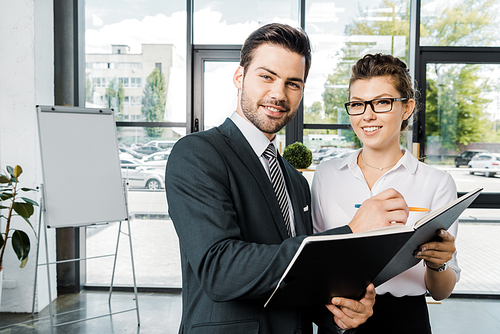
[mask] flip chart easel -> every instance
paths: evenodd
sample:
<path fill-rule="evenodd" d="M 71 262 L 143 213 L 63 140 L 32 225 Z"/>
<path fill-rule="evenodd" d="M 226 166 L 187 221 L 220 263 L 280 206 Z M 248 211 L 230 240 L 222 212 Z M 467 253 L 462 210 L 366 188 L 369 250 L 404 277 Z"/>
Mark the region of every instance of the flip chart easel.
<path fill-rule="evenodd" d="M 113 111 L 108 109 L 54 106 L 36 106 L 43 178 L 44 182 L 41 186 L 40 214 L 38 234 L 38 245 L 40 245 L 40 236 L 42 221 L 44 226 L 45 238 L 46 264 L 38 264 L 39 252 L 38 246 L 36 258 L 37 267 L 45 265 L 47 270 L 51 332 L 54 327 L 135 310 L 139 327 L 140 322 L 137 291 L 130 225 L 125 186 L 122 180 L 115 121 Z M 52 306 L 49 265 L 60 263 L 75 262 L 97 258 L 114 256 L 114 262 L 108 302 L 110 304 L 113 286 L 117 255 L 121 232 L 126 234 L 129 239 L 135 298 L 135 308 L 117 312 L 112 312 L 102 315 L 54 325 L 54 313 Z M 86 258 L 79 258 L 61 261 L 49 262 L 47 236 L 48 228 L 78 227 L 119 222 L 119 228 L 115 253 L 111 254 Z M 34 314 L 37 278 L 36 269 L 32 315 Z M 122 222 L 127 222 L 128 233 L 122 232 Z"/>

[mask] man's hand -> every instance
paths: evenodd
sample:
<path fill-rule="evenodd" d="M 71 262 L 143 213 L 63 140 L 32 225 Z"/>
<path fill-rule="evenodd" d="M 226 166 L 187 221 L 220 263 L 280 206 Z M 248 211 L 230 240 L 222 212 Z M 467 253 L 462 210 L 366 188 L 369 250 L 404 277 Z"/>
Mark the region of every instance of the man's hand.
<path fill-rule="evenodd" d="M 366 231 L 388 226 L 395 224 L 405 224 L 407 220 L 409 212 L 408 206 L 405 201 L 402 195 L 394 189 L 390 188 L 364 201 L 349 224 L 349 226 L 354 233 Z"/>
<path fill-rule="evenodd" d="M 336 297 L 332 298 L 332 305 L 326 305 L 329 311 L 333 314 L 335 323 L 342 329 L 346 330 L 357 327 L 366 321 L 373 313 L 373 307 L 375 300 L 376 292 L 373 284 L 371 284 L 367 287 L 365 295 L 360 301 L 344 298 Z"/>

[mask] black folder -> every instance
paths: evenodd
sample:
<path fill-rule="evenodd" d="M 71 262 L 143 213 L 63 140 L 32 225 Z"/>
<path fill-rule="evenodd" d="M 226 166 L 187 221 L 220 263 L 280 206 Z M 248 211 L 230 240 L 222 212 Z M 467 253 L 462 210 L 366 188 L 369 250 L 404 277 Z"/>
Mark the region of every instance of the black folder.
<path fill-rule="evenodd" d="M 336 235 L 324 235 L 310 236 L 305 238 L 281 278 L 273 293 L 267 301 L 264 307 L 304 307 L 329 304 L 332 297 L 345 297 L 353 299 L 360 299 L 364 294 L 367 286 L 372 282 L 377 286 L 396 276 L 422 261 L 412 256 L 419 246 L 436 238 L 436 232 L 441 229 L 448 229 L 481 192 L 483 188 L 477 188 L 437 210 L 431 212 L 420 219 L 412 226 L 396 225 L 359 233 Z"/>

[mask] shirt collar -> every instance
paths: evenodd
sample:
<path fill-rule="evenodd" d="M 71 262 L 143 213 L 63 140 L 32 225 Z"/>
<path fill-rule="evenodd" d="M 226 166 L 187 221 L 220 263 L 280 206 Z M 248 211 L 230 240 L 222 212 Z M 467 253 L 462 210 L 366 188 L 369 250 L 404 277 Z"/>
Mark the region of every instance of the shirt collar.
<path fill-rule="evenodd" d="M 390 170 L 394 170 L 402 166 L 411 174 L 415 174 L 418 164 L 418 160 L 412 156 L 410 152 L 406 149 L 403 149 L 404 156 L 396 163 L 396 165 Z M 343 159 L 339 165 L 339 170 L 347 166 L 348 166 L 350 170 L 354 170 L 358 167 L 357 163 L 357 159 L 362 149 L 360 149 L 354 154 L 352 154 L 347 157 Z"/>
<path fill-rule="evenodd" d="M 261 157 L 263 153 L 270 143 L 273 143 L 276 153 L 276 144 L 277 140 L 276 137 L 270 142 L 268 138 L 254 125 L 245 119 L 235 111 L 230 117 L 230 118 L 240 130 L 258 157 Z"/>
<path fill-rule="evenodd" d="M 403 165 L 407 170 L 410 174 L 415 174 L 417 170 L 418 164 L 419 161 L 406 149 L 403 149 L 404 153 L 403 157 L 401 158 L 396 166 L 397 168 L 399 164 L 400 165 Z"/>

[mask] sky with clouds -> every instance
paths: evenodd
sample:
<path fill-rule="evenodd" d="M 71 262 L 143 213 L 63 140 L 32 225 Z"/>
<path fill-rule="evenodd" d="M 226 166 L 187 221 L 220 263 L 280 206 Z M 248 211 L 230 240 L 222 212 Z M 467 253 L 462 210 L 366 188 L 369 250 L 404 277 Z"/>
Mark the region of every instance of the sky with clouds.
<path fill-rule="evenodd" d="M 185 1 L 145 0 L 86 0 L 86 53 L 111 53 L 111 44 L 124 44 L 130 46 L 130 53 L 141 53 L 141 43 L 174 44 L 180 57 L 185 58 L 186 42 L 186 14 Z M 196 0 L 194 8 L 194 44 L 241 44 L 250 33 L 261 25 L 271 22 L 282 22 L 298 27 L 298 0 L 257 1 L 237 0 Z M 334 1 L 316 0 L 307 2 L 306 13 L 306 30 L 311 39 L 313 50 L 312 66 L 306 87 L 304 102 L 306 106 L 316 101 L 322 101 L 322 95 L 328 74 L 332 73 L 338 61 L 338 51 L 344 46 L 347 39 L 344 33 L 346 25 L 356 19 L 360 11 L 380 12 L 382 0 Z M 377 45 L 377 49 L 389 48 L 390 36 L 380 36 L 371 38 Z M 406 37 L 396 37 L 400 57 L 405 54 Z M 437 1 L 424 1 L 427 11 L 437 6 Z M 233 75 L 226 67 L 225 75 Z"/>

